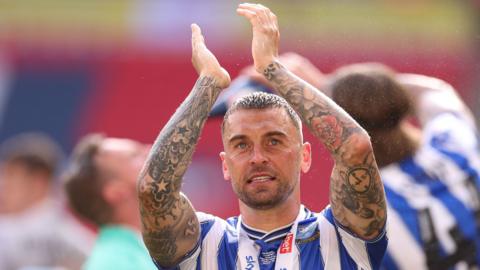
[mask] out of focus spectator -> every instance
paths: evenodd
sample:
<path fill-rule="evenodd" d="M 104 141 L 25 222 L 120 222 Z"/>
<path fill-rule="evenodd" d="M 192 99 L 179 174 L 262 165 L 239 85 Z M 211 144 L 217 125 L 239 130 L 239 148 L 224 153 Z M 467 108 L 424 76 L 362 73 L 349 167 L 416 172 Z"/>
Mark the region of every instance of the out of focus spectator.
<path fill-rule="evenodd" d="M 389 245 L 381 269 L 425 270 L 430 269 L 479 269 L 480 261 L 480 168 L 478 131 L 472 113 L 458 95 L 453 87 L 442 80 L 417 74 L 405 74 L 397 73 L 387 67 L 377 63 L 364 63 L 346 66 L 336 71 L 330 82 L 332 99 L 343 108 L 369 132 L 388 201 L 388 229 Z M 418 120 L 419 126 L 414 125 L 409 121 L 412 116 Z"/>
<path fill-rule="evenodd" d="M 136 181 L 147 155 L 148 147 L 137 142 L 128 139 L 106 138 L 98 133 L 86 137 L 79 142 L 75 149 L 65 178 L 67 195 L 72 206 L 78 213 L 100 228 L 98 236 L 93 251 L 83 268 L 87 270 L 107 270 L 156 269 L 142 240 L 140 232 L 141 227 L 138 198 L 136 192 Z"/>
<path fill-rule="evenodd" d="M 55 176 L 62 157 L 59 147 L 46 135 L 33 133 L 26 133 L 14 137 L 4 142 L 0 147 L 0 269 L 4 270 L 33 269 L 37 267 L 44 267 L 41 269 L 79 269 L 91 247 L 93 234 L 79 223 L 66 210 L 58 192 Z"/>

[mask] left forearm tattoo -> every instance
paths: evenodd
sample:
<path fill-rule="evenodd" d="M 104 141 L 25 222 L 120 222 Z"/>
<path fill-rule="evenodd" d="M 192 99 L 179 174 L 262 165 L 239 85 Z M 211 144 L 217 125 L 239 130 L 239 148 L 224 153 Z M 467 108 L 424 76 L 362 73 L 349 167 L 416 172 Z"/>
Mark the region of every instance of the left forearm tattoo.
<path fill-rule="evenodd" d="M 374 159 L 372 152 L 367 152 L 363 161 L 355 165 L 345 166 L 337 163 L 331 177 L 330 186 L 330 201 L 335 217 L 340 224 L 349 228 L 358 235 L 368 239 L 377 236 L 382 230 L 384 226 L 386 218 L 386 205 L 383 188 Z"/>
<path fill-rule="evenodd" d="M 338 150 L 342 147 L 347 139 L 354 133 L 360 133 L 364 132 L 362 128 L 342 109 L 326 96 L 291 73 L 280 64 L 278 62 L 274 62 L 267 67 L 264 72 L 264 76 L 271 82 L 278 94 L 284 97 L 298 114 L 301 118 L 303 123 L 308 126 L 312 132 L 327 148 L 332 154 L 336 155 Z"/>
<path fill-rule="evenodd" d="M 330 199 L 335 217 L 340 223 L 362 237 L 369 238 L 375 237 L 384 226 L 386 218 L 386 208 L 383 187 L 381 182 L 368 135 L 365 130 L 342 109 L 328 97 L 307 83 L 303 81 L 288 71 L 279 62 L 273 62 L 264 71 L 264 75 L 271 83 L 278 94 L 284 97 L 298 114 L 304 123 L 311 131 L 325 146 L 333 156 L 336 164 L 332 174 L 330 186 L 331 188 Z"/>

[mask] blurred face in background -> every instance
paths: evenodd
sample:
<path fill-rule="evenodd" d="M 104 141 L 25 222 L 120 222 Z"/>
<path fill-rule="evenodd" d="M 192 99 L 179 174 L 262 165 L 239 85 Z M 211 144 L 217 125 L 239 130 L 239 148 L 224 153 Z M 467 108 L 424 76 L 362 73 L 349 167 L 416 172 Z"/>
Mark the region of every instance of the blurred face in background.
<path fill-rule="evenodd" d="M 29 208 L 48 196 L 50 191 L 50 175 L 42 171 L 31 171 L 23 164 L 19 162 L 8 162 L 8 161 L 0 166 L 0 213 L 7 214 L 11 214 L 18 213 Z"/>
<path fill-rule="evenodd" d="M 114 206 L 124 206 L 127 208 L 138 207 L 136 188 L 136 184 L 138 176 L 147 157 L 150 146 L 128 139 L 108 138 L 103 141 L 95 158 L 95 161 L 103 177 L 107 179 L 104 187 L 103 194 L 108 202 Z"/>

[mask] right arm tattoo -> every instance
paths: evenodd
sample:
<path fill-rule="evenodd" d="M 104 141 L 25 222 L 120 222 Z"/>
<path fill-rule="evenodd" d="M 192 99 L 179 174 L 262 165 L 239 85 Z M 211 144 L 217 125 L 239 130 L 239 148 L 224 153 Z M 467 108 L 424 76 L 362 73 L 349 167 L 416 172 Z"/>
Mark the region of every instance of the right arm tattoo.
<path fill-rule="evenodd" d="M 199 223 L 192 206 L 184 194 L 180 192 L 183 177 L 191 160 L 202 129 L 212 106 L 221 90 L 217 85 L 215 79 L 208 77 L 200 77 L 190 94 L 163 128 L 153 146 L 149 156 L 140 175 L 137 188 L 139 196 L 143 238 L 151 255 L 161 266 L 167 267 L 174 266 L 186 254 L 193 249 L 199 238 Z"/>
<path fill-rule="evenodd" d="M 383 188 L 378 171 L 377 165 L 374 158 L 369 136 L 363 128 L 357 123 L 341 108 L 325 95 L 291 73 L 278 62 L 273 62 L 264 71 L 264 75 L 272 84 L 275 90 L 288 101 L 312 132 L 326 147 L 330 152 L 335 160 L 335 166 L 332 173 L 330 188 L 330 200 L 336 220 L 362 238 L 371 239 L 381 233 L 386 220 L 386 207 Z"/>

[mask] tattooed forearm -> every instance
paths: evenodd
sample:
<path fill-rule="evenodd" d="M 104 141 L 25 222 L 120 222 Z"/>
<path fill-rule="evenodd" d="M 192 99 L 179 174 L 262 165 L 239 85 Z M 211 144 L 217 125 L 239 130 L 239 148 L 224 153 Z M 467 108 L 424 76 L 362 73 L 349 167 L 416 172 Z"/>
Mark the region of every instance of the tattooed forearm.
<path fill-rule="evenodd" d="M 287 70 L 278 62 L 274 62 L 267 67 L 264 71 L 264 75 L 273 85 L 275 89 L 280 95 L 284 97 L 299 115 L 315 136 L 335 155 L 349 137 L 354 133 L 365 133 L 361 127 L 342 109 L 322 93 L 307 83 L 301 80 Z"/>
<path fill-rule="evenodd" d="M 162 130 L 153 146 L 144 168 L 139 178 L 138 185 L 144 239 L 151 254 L 162 266 L 169 266 L 193 248 L 199 236 L 198 223 L 193 208 L 190 203 L 180 191 L 183 176 L 190 162 L 202 129 L 213 104 L 221 90 L 214 79 L 210 77 L 199 78 L 192 91 Z"/>
<path fill-rule="evenodd" d="M 332 209 L 336 219 L 344 226 L 349 228 L 355 233 L 363 238 L 370 239 L 375 237 L 382 232 L 386 219 L 386 206 L 383 188 L 372 152 L 369 152 L 365 157 L 364 161 L 352 166 L 336 165 L 330 184 L 330 198 Z"/>
<path fill-rule="evenodd" d="M 183 240 L 194 238 L 195 235 L 199 233 L 197 218 L 192 217 L 184 223 L 175 223 L 168 226 L 164 226 L 161 230 L 145 232 L 143 237 L 146 244 L 149 247 L 153 246 L 158 248 L 153 249 L 149 249 L 151 255 L 161 264 L 167 266 L 172 266 L 177 263 L 179 247 L 182 247 L 187 241 Z"/>
<path fill-rule="evenodd" d="M 176 235 L 172 232 L 172 228 L 168 227 L 164 227 L 162 230 L 156 231 L 152 231 L 145 233 L 143 237 L 145 242 L 147 246 L 155 246 L 159 248 L 151 250 L 150 249 L 150 253 L 152 257 L 156 258 L 156 260 L 165 264 L 173 264 L 172 260 L 177 252 Z"/>
<path fill-rule="evenodd" d="M 264 75 L 272 84 L 275 90 L 288 101 L 312 132 L 327 148 L 332 154 L 336 163 L 332 174 L 330 186 L 330 200 L 335 217 L 340 223 L 362 237 L 367 238 L 372 238 L 379 234 L 383 228 L 386 218 L 386 210 L 383 187 L 381 183 L 368 134 L 341 108 L 325 95 L 288 71 L 279 62 L 273 62 L 264 71 Z"/>

